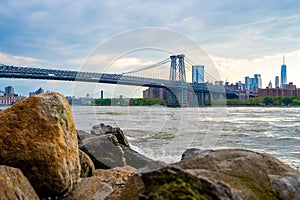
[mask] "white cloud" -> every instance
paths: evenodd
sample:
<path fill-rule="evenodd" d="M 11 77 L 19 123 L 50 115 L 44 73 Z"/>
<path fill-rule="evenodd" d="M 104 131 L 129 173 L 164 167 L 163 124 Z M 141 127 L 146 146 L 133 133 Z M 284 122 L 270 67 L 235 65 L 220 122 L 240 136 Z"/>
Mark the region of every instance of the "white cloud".
<path fill-rule="evenodd" d="M 29 65 L 33 66 L 41 63 L 45 61 L 30 57 L 20 56 L 11 55 L 3 53 L 0 52 L 0 62 L 1 64 L 14 65 Z"/>

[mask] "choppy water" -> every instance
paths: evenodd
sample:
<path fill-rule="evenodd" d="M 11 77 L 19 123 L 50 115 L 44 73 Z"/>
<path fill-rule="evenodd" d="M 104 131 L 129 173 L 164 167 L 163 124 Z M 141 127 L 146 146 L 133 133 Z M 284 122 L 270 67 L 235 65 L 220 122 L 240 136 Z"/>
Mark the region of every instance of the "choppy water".
<path fill-rule="evenodd" d="M 134 149 L 143 154 L 154 159 L 169 162 L 174 162 L 180 160 L 181 155 L 186 148 L 194 147 L 201 148 L 243 148 L 268 153 L 276 157 L 295 168 L 300 167 L 300 108 L 268 108 L 220 107 L 214 108 L 210 107 L 198 108 L 170 108 L 158 106 L 151 106 L 147 107 L 73 107 L 73 113 L 77 128 L 89 132 L 92 126 L 98 123 L 102 123 L 120 127 L 125 133 L 127 138 Z"/>

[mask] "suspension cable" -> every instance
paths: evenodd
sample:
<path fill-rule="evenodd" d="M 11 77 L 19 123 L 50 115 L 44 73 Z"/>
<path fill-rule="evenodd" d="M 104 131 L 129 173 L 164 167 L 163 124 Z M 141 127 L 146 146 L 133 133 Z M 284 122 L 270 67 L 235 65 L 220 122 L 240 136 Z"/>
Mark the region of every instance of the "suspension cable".
<path fill-rule="evenodd" d="M 170 58 L 168 58 L 164 60 L 149 66 L 143 67 L 143 68 L 131 71 L 122 73 L 123 74 L 130 74 L 138 72 L 143 71 L 154 68 L 167 63 L 170 61 Z"/>

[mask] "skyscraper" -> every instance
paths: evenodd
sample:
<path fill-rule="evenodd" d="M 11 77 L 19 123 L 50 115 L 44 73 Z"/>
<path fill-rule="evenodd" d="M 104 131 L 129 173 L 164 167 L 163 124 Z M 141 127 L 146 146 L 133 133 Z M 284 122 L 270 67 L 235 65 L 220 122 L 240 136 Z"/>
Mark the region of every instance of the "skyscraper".
<path fill-rule="evenodd" d="M 192 66 L 192 82 L 195 83 L 204 83 L 204 66 L 202 65 L 198 65 L 196 66 Z"/>
<path fill-rule="evenodd" d="M 262 83 L 261 74 L 254 74 L 254 77 L 256 81 L 256 89 L 261 88 L 262 88 Z"/>
<path fill-rule="evenodd" d="M 287 77 L 286 68 L 287 68 L 285 64 L 285 57 L 283 57 L 283 64 L 281 66 L 281 87 L 284 88 L 285 88 L 285 87 L 287 83 Z"/>
<path fill-rule="evenodd" d="M 251 78 L 248 76 L 245 77 L 245 90 L 249 90 L 254 91 L 258 89 L 258 88 L 262 88 L 262 82 L 261 75 L 259 74 L 254 74 L 254 78 Z"/>
<path fill-rule="evenodd" d="M 249 76 L 246 76 L 245 79 L 245 88 L 246 90 L 250 90 L 250 80 Z"/>
<path fill-rule="evenodd" d="M 272 84 L 271 79 L 268 85 L 268 88 L 272 88 Z"/>
<path fill-rule="evenodd" d="M 5 87 L 5 94 L 8 96 L 13 96 L 14 94 L 14 88 L 12 86 L 9 86 Z"/>
<path fill-rule="evenodd" d="M 279 88 L 279 76 L 276 76 L 275 79 L 275 88 Z"/>

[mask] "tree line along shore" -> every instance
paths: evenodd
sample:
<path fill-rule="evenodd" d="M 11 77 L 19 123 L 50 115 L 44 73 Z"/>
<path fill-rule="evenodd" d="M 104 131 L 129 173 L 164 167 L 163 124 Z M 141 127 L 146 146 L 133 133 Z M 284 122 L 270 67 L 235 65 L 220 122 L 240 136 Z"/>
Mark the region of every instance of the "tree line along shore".
<path fill-rule="evenodd" d="M 300 99 L 293 96 L 289 96 L 283 97 L 284 96 L 272 97 L 268 96 L 264 98 L 260 97 L 257 97 L 251 98 L 247 100 L 237 99 L 222 99 L 212 100 L 204 105 L 209 106 L 218 106 L 222 105 L 233 106 L 274 106 L 279 107 L 284 106 L 300 106 Z M 164 100 L 157 98 L 133 98 L 129 99 L 117 98 L 106 98 L 102 99 L 100 98 L 98 99 L 93 99 L 91 105 L 100 106 L 147 106 L 158 105 L 167 106 L 167 102 Z"/>

